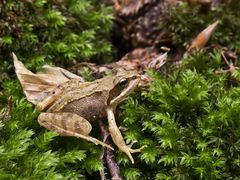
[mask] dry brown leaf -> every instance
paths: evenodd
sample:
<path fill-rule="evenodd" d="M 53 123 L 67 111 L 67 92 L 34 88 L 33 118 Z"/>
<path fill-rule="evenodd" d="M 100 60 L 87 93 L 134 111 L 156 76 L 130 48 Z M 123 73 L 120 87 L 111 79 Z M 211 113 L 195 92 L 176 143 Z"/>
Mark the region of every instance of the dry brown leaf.
<path fill-rule="evenodd" d="M 147 47 L 145 48 L 136 48 L 133 50 L 124 55 L 119 61 L 107 64 L 99 65 L 94 64 L 92 63 L 88 63 L 86 62 L 80 63 L 71 68 L 71 70 L 77 74 L 83 70 L 83 68 L 87 68 L 93 73 L 95 78 L 99 78 L 104 76 L 104 75 L 108 74 L 114 69 L 122 68 L 126 70 L 134 70 L 138 72 L 139 74 L 143 74 L 145 73 L 147 69 L 151 69 L 160 70 L 160 69 L 167 61 L 167 56 L 170 49 L 165 47 L 161 47 L 160 49 L 155 47 Z"/>
<path fill-rule="evenodd" d="M 211 0 L 188 0 L 189 3 L 194 5 L 199 4 L 197 5 L 211 4 Z"/>
<path fill-rule="evenodd" d="M 190 51 L 194 49 L 200 49 L 204 47 L 208 41 L 215 30 L 219 21 L 217 21 L 215 22 L 207 27 L 207 28 L 200 32 L 197 37 L 193 40 L 190 46 L 187 51 Z"/>
<path fill-rule="evenodd" d="M 143 6 L 156 1 L 157 0 L 110 0 L 113 2 L 115 10 L 119 15 L 127 16 L 136 14 Z"/>
<path fill-rule="evenodd" d="M 134 70 L 138 71 L 139 74 L 141 74 L 147 70 L 145 69 L 150 69 L 150 68 L 158 70 L 159 69 L 165 64 L 167 60 L 167 56 L 169 49 L 165 50 L 167 49 L 163 50 L 166 52 L 162 53 L 158 52 L 158 50 L 153 47 L 150 47 L 146 48 L 137 48 L 132 51 L 128 53 L 123 57 L 122 57 L 120 61 L 116 62 L 116 64 L 128 70 Z"/>
<path fill-rule="evenodd" d="M 126 50 L 134 49 L 140 47 L 152 46 L 156 45 L 160 45 L 160 46 L 169 44 L 171 40 L 171 33 L 167 31 L 165 27 L 160 23 L 165 21 L 169 18 L 168 15 L 169 8 L 179 3 L 179 0 L 160 0 L 162 1 L 156 0 L 111 0 L 114 2 L 115 12 L 115 25 L 113 29 L 113 42 L 119 49 L 120 54 L 126 53 L 125 49 Z"/>
<path fill-rule="evenodd" d="M 17 56 L 13 53 L 12 52 L 13 56 L 14 64 L 16 73 L 28 101 L 29 101 L 36 105 L 38 103 L 42 101 L 50 92 L 52 90 L 58 85 L 71 79 L 79 79 L 80 81 L 84 81 L 81 77 L 74 74 L 64 69 L 57 67 L 52 67 L 45 65 L 42 72 L 35 74 L 28 70 L 23 64 L 23 63 L 18 60 Z"/>

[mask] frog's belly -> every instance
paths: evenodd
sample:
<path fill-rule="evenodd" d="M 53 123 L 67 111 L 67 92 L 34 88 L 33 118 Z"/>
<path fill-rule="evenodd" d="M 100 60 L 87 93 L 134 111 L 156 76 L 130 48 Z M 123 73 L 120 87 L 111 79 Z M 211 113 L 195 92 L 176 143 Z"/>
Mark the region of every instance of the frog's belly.
<path fill-rule="evenodd" d="M 89 121 L 93 121 L 101 118 L 106 117 L 106 107 L 104 104 L 104 99 L 99 96 L 97 97 L 93 95 L 92 96 L 70 102 L 69 104 L 62 109 L 60 110 L 63 112 L 69 112 L 77 114 L 82 117 L 88 120 Z"/>

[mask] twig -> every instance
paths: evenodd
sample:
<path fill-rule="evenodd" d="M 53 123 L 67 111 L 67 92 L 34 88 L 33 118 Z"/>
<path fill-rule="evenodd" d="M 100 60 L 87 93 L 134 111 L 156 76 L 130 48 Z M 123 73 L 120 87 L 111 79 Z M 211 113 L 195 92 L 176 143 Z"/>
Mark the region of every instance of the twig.
<path fill-rule="evenodd" d="M 6 112 L 4 116 L 4 120 L 7 121 L 11 119 L 12 113 L 13 102 L 13 98 L 11 95 L 8 99 L 8 103 L 6 108 Z"/>
<path fill-rule="evenodd" d="M 122 180 L 122 177 L 120 175 L 120 170 L 115 160 L 115 157 L 112 150 L 108 148 L 104 148 L 104 153 L 105 159 L 107 163 L 108 168 L 112 178 L 110 179 L 115 180 Z M 102 120 L 98 120 L 99 124 L 102 136 L 103 136 L 103 142 L 107 144 L 111 145 L 113 144 L 111 140 L 110 135 L 106 129 L 106 128 Z"/>
<path fill-rule="evenodd" d="M 101 171 L 100 169 L 100 174 L 101 180 L 107 180 L 106 176 L 105 175 L 105 166 Z M 103 146 L 102 149 L 100 157 L 102 164 L 104 164 L 104 151 L 105 153 L 104 148 Z M 104 143 L 105 141 L 105 137 L 103 141 Z"/>

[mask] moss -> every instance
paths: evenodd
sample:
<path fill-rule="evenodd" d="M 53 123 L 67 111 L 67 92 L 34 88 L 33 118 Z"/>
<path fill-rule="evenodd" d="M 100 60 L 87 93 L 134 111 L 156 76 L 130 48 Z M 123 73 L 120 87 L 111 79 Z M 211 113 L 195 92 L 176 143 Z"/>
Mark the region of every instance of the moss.
<path fill-rule="evenodd" d="M 124 107 L 123 124 L 130 129 L 125 134 L 126 140 L 138 139 L 140 144 L 147 144 L 149 147 L 142 151 L 137 162 L 138 174 L 142 174 L 145 179 L 214 179 L 239 178 L 240 175 L 238 170 L 239 166 L 239 141 L 240 135 L 238 130 L 240 125 L 239 117 L 240 109 L 239 87 L 229 84 L 228 74 L 218 74 L 214 71 L 216 64 L 214 61 L 215 56 L 210 56 L 204 51 L 195 54 L 184 59 L 185 63 L 181 68 L 172 74 L 167 76 L 160 75 L 154 72 L 149 72 L 153 80 L 148 92 L 141 92 L 141 98 L 137 100 L 128 100 Z M 203 66 L 193 66 L 194 61 L 207 61 L 211 64 Z M 131 171 L 122 162 L 121 165 L 128 169 L 126 177 L 131 178 L 136 170 Z"/>
<path fill-rule="evenodd" d="M 48 63 L 58 66 L 66 67 L 82 61 L 97 61 L 101 59 L 102 63 L 110 60 L 111 45 L 108 41 L 109 31 L 112 25 L 113 14 L 111 8 L 103 6 L 94 0 L 86 0 L 80 1 L 76 0 L 58 1 L 46 0 L 20 1 L 11 0 L 0 2 L 0 14 L 1 18 L 0 23 L 1 30 L 0 35 L 0 80 L 1 84 L 0 105 L 0 157 L 0 179 L 84 179 L 86 175 L 93 174 L 103 169 L 103 165 L 100 159 L 101 148 L 90 143 L 74 138 L 60 138 L 54 133 L 46 130 L 38 125 L 37 120 L 39 113 L 34 109 L 33 105 L 26 101 L 19 83 L 16 79 L 13 67 L 11 52 L 15 52 L 18 56 L 31 70 L 36 71 L 40 69 L 42 65 Z M 10 119 L 3 117 L 7 109 L 8 97 L 13 96 L 12 110 Z"/>
<path fill-rule="evenodd" d="M 94 0 L 87 1 L 87 0 L 80 1 L 76 0 L 58 1 L 45 0 L 23 1 L 10 0 L 0 3 L 1 12 L 0 13 L 1 18 L 0 25 L 1 29 L 0 36 L 0 43 L 1 49 L 0 54 L 1 64 L 0 72 L 1 76 L 5 72 L 10 73 L 9 69 L 12 67 L 12 63 L 10 55 L 12 51 L 16 53 L 19 58 L 26 63 L 28 67 L 34 70 L 39 69 L 43 64 L 48 63 L 64 66 L 70 65 L 77 62 L 93 60 L 96 61 L 100 59 L 103 63 L 109 61 L 111 46 L 108 42 L 109 32 L 112 25 L 112 21 L 113 17 L 111 8 L 105 7 Z M 6 77 L 1 77 L 0 79 L 1 80 Z"/>

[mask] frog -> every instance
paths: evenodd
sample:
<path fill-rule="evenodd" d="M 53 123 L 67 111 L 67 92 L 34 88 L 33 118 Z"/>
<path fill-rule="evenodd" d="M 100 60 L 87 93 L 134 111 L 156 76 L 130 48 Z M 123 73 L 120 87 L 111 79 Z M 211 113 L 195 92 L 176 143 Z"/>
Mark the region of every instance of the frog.
<path fill-rule="evenodd" d="M 115 145 L 117 146 L 120 151 L 125 152 L 133 164 L 134 160 L 131 154 L 134 153 L 139 152 L 147 146 L 143 146 L 137 149 L 132 149 L 132 145 L 137 141 L 134 141 L 130 144 L 126 144 L 122 135 L 116 123 L 115 116 L 115 112 L 118 104 L 128 97 L 130 93 L 134 91 L 138 86 L 141 80 L 141 76 L 135 71 L 130 71 L 122 69 L 118 69 L 114 73 L 91 82 L 82 82 L 78 79 L 72 79 L 59 85 L 51 91 L 51 93 L 35 106 L 40 111 L 45 111 L 40 113 L 38 120 L 39 124 L 47 129 L 55 131 L 61 136 L 72 136 L 80 138 L 108 148 L 113 149 L 111 146 L 89 135 L 92 129 L 91 122 L 107 117 L 109 132 Z"/>

